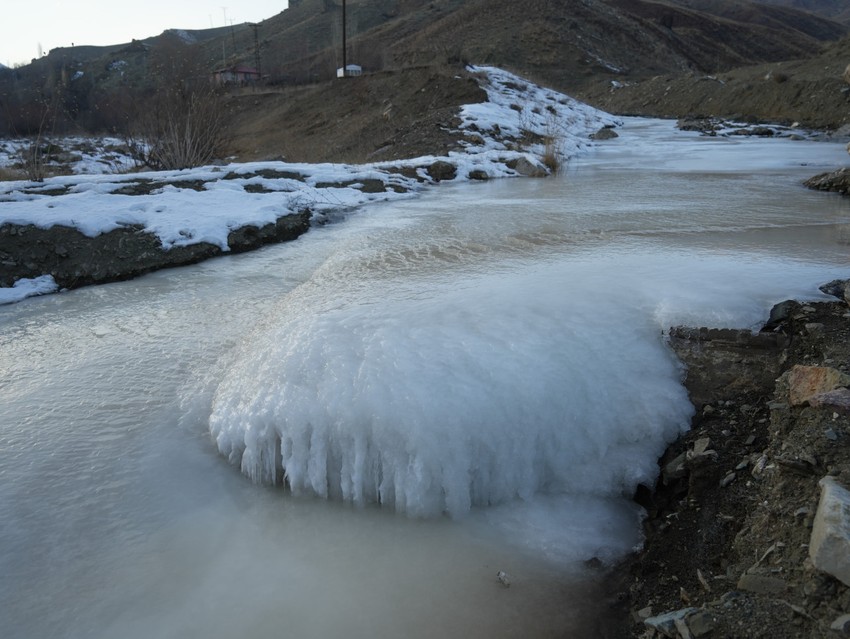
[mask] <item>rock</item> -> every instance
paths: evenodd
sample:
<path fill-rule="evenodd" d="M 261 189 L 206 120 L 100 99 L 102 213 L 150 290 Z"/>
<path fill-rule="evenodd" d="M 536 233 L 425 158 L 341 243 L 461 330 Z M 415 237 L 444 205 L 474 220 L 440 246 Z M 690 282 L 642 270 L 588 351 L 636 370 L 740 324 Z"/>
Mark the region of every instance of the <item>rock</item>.
<path fill-rule="evenodd" d="M 457 169 L 454 164 L 441 160 L 439 160 L 434 162 L 426 168 L 426 172 L 434 181 L 439 182 L 445 180 L 453 180 L 457 175 Z"/>
<path fill-rule="evenodd" d="M 830 367 L 795 365 L 792 369 L 781 376 L 777 381 L 777 394 L 787 395 L 792 406 L 800 406 L 806 404 L 812 397 L 850 385 L 850 376 Z"/>
<path fill-rule="evenodd" d="M 850 169 L 844 168 L 830 172 L 822 173 L 817 175 L 805 181 L 804 185 L 810 189 L 834 192 L 845 194 L 850 193 Z"/>
<path fill-rule="evenodd" d="M 843 74 L 843 78 L 845 82 L 845 83 L 850 84 L 850 64 L 848 64 Z"/>
<path fill-rule="evenodd" d="M 490 179 L 490 177 L 485 170 L 478 169 L 474 169 L 468 173 L 468 179 L 473 180 L 485 181 Z"/>
<path fill-rule="evenodd" d="M 650 617 L 644 620 L 645 627 L 652 629 L 668 638 L 675 639 L 679 636 L 676 627 L 676 620 L 683 620 L 691 613 L 696 611 L 696 608 L 689 607 L 679 610 L 665 613 L 654 617 Z"/>
<path fill-rule="evenodd" d="M 683 452 L 672 460 L 663 466 L 662 471 L 662 478 L 664 483 L 668 484 L 687 475 L 686 461 L 687 453 Z"/>
<path fill-rule="evenodd" d="M 799 303 L 793 300 L 787 300 L 777 304 L 772 307 L 769 318 L 766 324 L 762 327 L 762 331 L 770 332 L 776 330 L 782 324 L 789 319 L 796 309 L 800 307 Z"/>
<path fill-rule="evenodd" d="M 510 581 L 508 575 L 503 571 L 498 571 L 497 575 L 497 580 L 502 586 L 506 587 L 510 587 Z"/>
<path fill-rule="evenodd" d="M 758 594 L 779 594 L 784 592 L 787 588 L 787 584 L 785 580 L 775 577 L 757 574 L 745 573 L 738 580 L 737 587 L 739 590 L 751 592 Z"/>
<path fill-rule="evenodd" d="M 842 300 L 846 298 L 847 291 L 850 280 L 842 280 L 836 279 L 820 286 L 819 290 L 824 293 Z"/>
<path fill-rule="evenodd" d="M 845 634 L 850 634 L 850 614 L 844 614 L 839 617 L 830 625 L 830 629 L 836 631 L 841 632 Z"/>
<path fill-rule="evenodd" d="M 686 118 L 678 120 L 676 127 L 683 131 L 697 131 L 706 134 L 714 134 L 719 127 L 719 124 L 714 120 L 707 118 Z"/>
<path fill-rule="evenodd" d="M 528 177 L 544 177 L 548 176 L 548 171 L 541 165 L 532 163 L 526 156 L 506 162 L 506 166 L 521 175 Z"/>
<path fill-rule="evenodd" d="M 717 624 L 717 620 L 712 614 L 704 610 L 700 610 L 686 617 L 686 622 L 692 635 L 697 638 L 708 635 L 713 631 Z"/>
<path fill-rule="evenodd" d="M 850 491 L 841 486 L 831 477 L 827 476 L 820 480 L 821 495 L 814 521 L 809 546 L 809 553 L 814 567 L 835 577 L 846 585 L 850 585 Z"/>
<path fill-rule="evenodd" d="M 613 139 L 620 137 L 611 127 L 604 127 L 595 133 L 594 133 L 589 136 L 591 140 L 601 141 Z"/>
<path fill-rule="evenodd" d="M 684 619 L 676 619 L 674 622 L 678 635 L 682 639 L 694 639 L 687 624 Z"/>
<path fill-rule="evenodd" d="M 710 444 L 710 438 L 705 437 L 697 440 L 694 444 L 693 449 L 693 453 L 696 455 L 700 455 L 706 452 Z"/>
<path fill-rule="evenodd" d="M 809 398 L 808 402 L 810 406 L 817 408 L 825 407 L 833 410 L 840 414 L 850 415 L 850 389 L 844 388 L 839 388 L 834 390 L 819 394 Z"/>

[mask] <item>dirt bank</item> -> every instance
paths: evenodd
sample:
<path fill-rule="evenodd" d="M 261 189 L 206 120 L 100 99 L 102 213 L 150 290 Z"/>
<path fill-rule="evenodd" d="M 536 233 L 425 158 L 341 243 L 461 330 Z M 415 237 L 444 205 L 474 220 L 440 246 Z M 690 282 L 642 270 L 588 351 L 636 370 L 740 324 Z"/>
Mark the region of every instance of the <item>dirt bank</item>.
<path fill-rule="evenodd" d="M 662 473 L 654 492 L 642 491 L 637 498 L 648 510 L 644 551 L 624 564 L 617 595 L 627 603 L 624 636 L 820 638 L 845 636 L 843 616 L 850 608 L 850 588 L 832 576 L 814 567 L 809 556 L 809 543 L 820 494 L 819 480 L 828 475 L 850 488 L 850 414 L 841 401 L 800 400 L 797 375 L 833 371 L 840 386 L 850 380 L 838 374 L 850 372 L 850 313 L 846 301 L 804 304 L 789 301 L 775 307 L 771 322 L 757 335 L 744 331 L 675 328 L 670 331 L 670 344 L 688 367 L 687 387 L 697 410 L 691 431 L 670 447 L 660 462 Z M 679 627 L 671 620 L 659 626 L 660 614 L 681 611 Z"/>

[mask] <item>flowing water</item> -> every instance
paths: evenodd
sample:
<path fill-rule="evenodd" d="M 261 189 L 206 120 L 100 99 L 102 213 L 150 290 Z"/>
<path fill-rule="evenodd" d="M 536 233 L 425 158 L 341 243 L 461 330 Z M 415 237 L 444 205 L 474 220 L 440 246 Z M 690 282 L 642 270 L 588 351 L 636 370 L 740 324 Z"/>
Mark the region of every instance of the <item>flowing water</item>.
<path fill-rule="evenodd" d="M 3 637 L 503 637 L 587 636 L 585 613 L 597 614 L 590 557 L 611 563 L 639 543 L 639 513 L 628 498 L 638 483 L 652 482 L 657 455 L 687 424 L 691 411 L 676 362 L 664 345 L 662 330 L 674 323 L 751 327 L 764 320 L 772 304 L 788 297 L 818 298 L 817 284 L 849 273 L 850 205 L 837 196 L 806 191 L 800 180 L 846 161 L 842 145 L 784 140 L 711 139 L 673 132 L 670 124 L 634 119 L 617 139 L 576 162 L 559 179 L 515 180 L 436 188 L 419 199 L 370 207 L 285 245 L 113 284 L 0 306 L 0 622 Z M 499 570 L 509 573 L 510 589 L 496 582 Z"/>

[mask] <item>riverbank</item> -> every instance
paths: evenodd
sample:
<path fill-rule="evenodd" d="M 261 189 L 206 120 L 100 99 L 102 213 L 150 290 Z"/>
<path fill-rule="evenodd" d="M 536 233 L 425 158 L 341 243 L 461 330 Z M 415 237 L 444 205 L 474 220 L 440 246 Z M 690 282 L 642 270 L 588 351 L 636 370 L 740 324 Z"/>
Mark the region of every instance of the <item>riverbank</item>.
<path fill-rule="evenodd" d="M 269 243 L 295 239 L 315 224 L 322 224 L 367 203 L 415 196 L 427 187 L 443 182 L 476 181 L 507 177 L 548 175 L 575 155 L 591 147 L 591 135 L 618 122 L 613 117 L 555 91 L 544 89 L 502 70 L 489 67 L 475 67 L 451 80 L 468 96 L 470 82 L 479 83 L 478 93 L 487 100 L 439 112 L 445 117 L 430 148 L 448 149 L 445 154 L 362 164 L 310 164 L 281 161 L 242 162 L 178 171 L 110 175 L 58 176 L 41 183 L 22 181 L 0 182 L 0 288 L 7 301 L 17 301 L 23 293 L 20 281 L 51 277 L 56 286 L 31 288 L 39 293 L 131 278 L 161 268 L 188 264 L 219 255 L 254 249 Z M 444 90 L 445 76 L 428 79 L 436 89 Z M 419 92 L 428 96 L 428 83 Z M 452 138 L 452 144 L 444 147 L 445 138 Z"/>
<path fill-rule="evenodd" d="M 622 564 L 616 593 L 626 603 L 624 637 L 842 637 L 850 633 L 850 588 L 833 575 L 842 562 L 812 560 L 813 533 L 824 478 L 831 478 L 840 485 L 850 486 L 850 376 L 850 318 L 843 283 L 823 288 L 842 300 L 811 303 L 785 302 L 774 307 L 770 321 L 756 335 L 745 331 L 674 328 L 669 332 L 670 345 L 688 369 L 685 383 L 697 411 L 690 431 L 669 447 L 660 461 L 661 474 L 653 492 L 645 491 L 636 498 L 647 510 L 644 550 Z"/>

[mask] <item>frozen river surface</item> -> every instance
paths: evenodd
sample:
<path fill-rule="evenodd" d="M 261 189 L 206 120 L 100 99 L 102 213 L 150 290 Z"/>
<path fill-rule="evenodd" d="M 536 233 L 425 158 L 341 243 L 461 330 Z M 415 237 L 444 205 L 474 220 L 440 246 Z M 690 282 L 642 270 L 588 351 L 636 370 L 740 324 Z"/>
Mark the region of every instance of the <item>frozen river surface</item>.
<path fill-rule="evenodd" d="M 849 275 L 850 205 L 839 197 L 805 190 L 801 180 L 847 162 L 841 144 L 703 137 L 675 132 L 670 123 L 631 119 L 616 140 L 577 160 L 558 179 L 501 181 L 435 189 L 417 200 L 372 206 L 288 244 L 115 284 L 33 299 L 0 308 L 0 624 L 4 638 L 55 637 L 512 637 L 581 636 L 593 579 L 582 565 L 593 556 L 611 562 L 639 543 L 639 514 L 628 498 L 638 483 L 653 481 L 656 458 L 687 423 L 692 410 L 661 332 L 674 323 L 751 327 L 764 320 L 772 304 L 790 297 L 818 298 L 818 284 Z M 494 578 L 501 569 L 513 583 L 505 589 Z M 289 489 L 267 486 L 286 477 Z"/>

